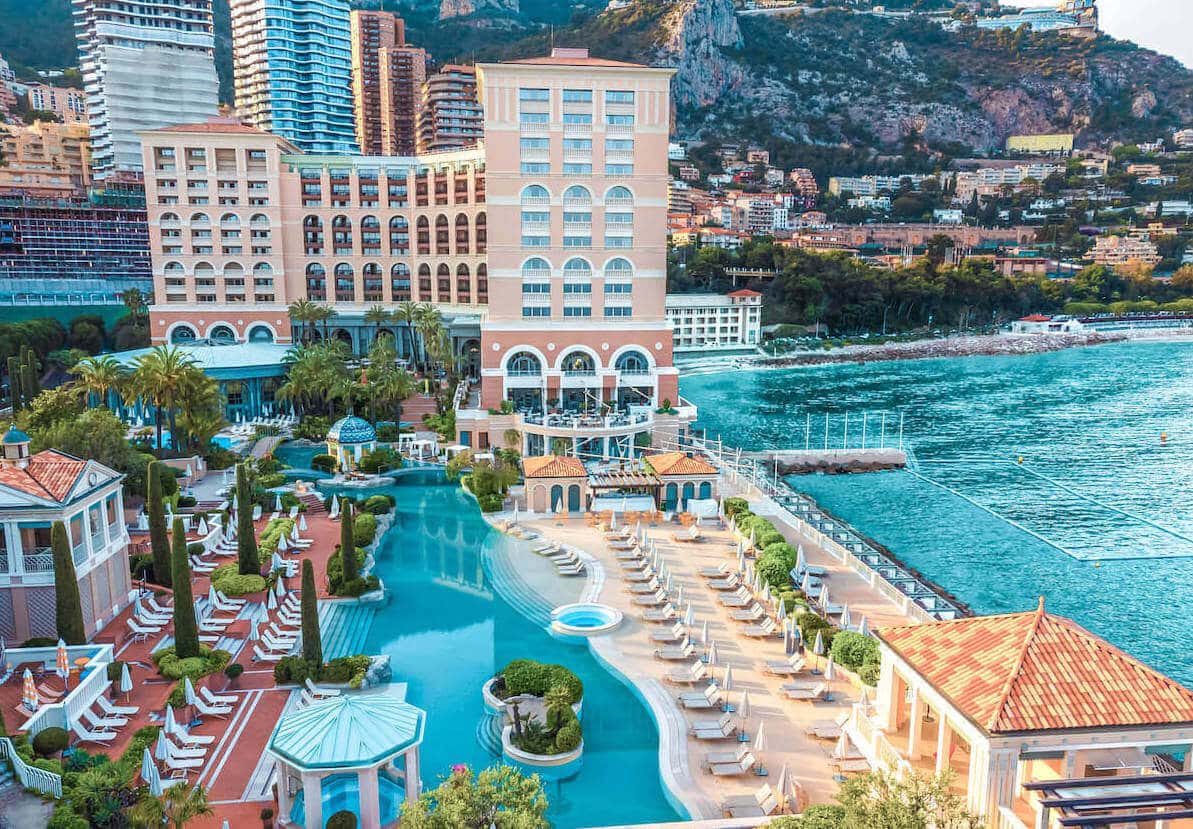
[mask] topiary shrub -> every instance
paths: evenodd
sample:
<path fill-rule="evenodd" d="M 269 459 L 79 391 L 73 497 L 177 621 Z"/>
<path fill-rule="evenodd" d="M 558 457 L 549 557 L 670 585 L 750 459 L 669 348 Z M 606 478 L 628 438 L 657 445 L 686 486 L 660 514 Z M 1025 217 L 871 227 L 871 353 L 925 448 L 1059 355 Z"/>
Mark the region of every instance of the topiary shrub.
<path fill-rule="evenodd" d="M 748 502 L 745 498 L 737 497 L 731 497 L 724 500 L 723 508 L 726 516 L 737 518 L 740 514 L 749 512 Z"/>
<path fill-rule="evenodd" d="M 338 551 L 329 558 L 326 571 L 328 580 L 329 590 L 333 595 L 352 597 L 358 597 L 368 592 L 379 589 L 380 582 L 377 576 L 359 577 L 351 580 L 345 581 L 343 577 L 343 565 L 341 553 Z M 363 561 L 366 555 L 364 549 L 356 548 L 357 561 Z"/>
<path fill-rule="evenodd" d="M 791 586 L 790 572 L 793 566 L 787 559 L 780 554 L 770 554 L 764 553 L 756 562 L 756 571 L 761 578 L 774 589 L 785 590 Z"/>
<path fill-rule="evenodd" d="M 195 507 L 197 504 L 197 500 L 194 496 L 184 495 L 178 495 L 176 506 L 180 509 L 187 509 Z"/>
<path fill-rule="evenodd" d="M 814 646 L 817 633 L 821 634 L 826 653 L 831 652 L 831 644 L 837 629 L 815 613 L 803 613 L 796 618 L 796 622 L 800 629 L 805 647 L 810 651 Z"/>
<path fill-rule="evenodd" d="M 580 701 L 583 695 L 583 684 L 579 677 L 563 665 L 547 665 L 547 689 L 561 687 L 567 690 L 570 704 L 574 704 Z"/>
<path fill-rule="evenodd" d="M 392 507 L 389 497 L 382 495 L 376 495 L 368 497 L 363 503 L 362 509 L 366 512 L 376 516 L 387 514 L 391 511 Z"/>
<path fill-rule="evenodd" d="M 187 554 L 193 556 L 203 555 L 204 551 L 204 546 L 202 542 L 192 542 L 187 545 Z"/>
<path fill-rule="evenodd" d="M 293 532 L 295 521 L 287 517 L 280 517 L 269 521 L 259 537 L 258 545 L 259 557 L 263 560 L 271 558 L 277 550 L 279 541 L 282 536 L 288 536 Z"/>
<path fill-rule="evenodd" d="M 329 473 L 333 473 L 337 470 L 338 462 L 334 456 L 327 454 L 317 454 L 311 458 L 311 468 L 315 470 Z"/>
<path fill-rule="evenodd" d="M 353 518 L 353 537 L 356 548 L 368 547 L 376 538 L 377 517 L 369 512 L 362 512 Z"/>
<path fill-rule="evenodd" d="M 558 753 L 566 753 L 578 748 L 582 741 L 582 729 L 580 720 L 573 718 L 571 722 L 560 729 L 557 734 L 555 740 L 555 747 Z"/>
<path fill-rule="evenodd" d="M 861 665 L 857 670 L 857 674 L 860 680 L 867 685 L 873 687 L 877 686 L 880 678 L 881 666 L 879 663 L 869 663 Z"/>
<path fill-rule="evenodd" d="M 166 647 L 154 652 L 151 657 L 157 666 L 159 673 L 169 679 L 178 680 L 188 676 L 194 681 L 211 674 L 223 671 L 231 660 L 231 655 L 228 651 L 220 649 L 213 650 L 209 646 L 200 644 L 199 656 L 181 659 L 176 655 L 174 646 Z"/>
<path fill-rule="evenodd" d="M 771 529 L 756 533 L 755 540 L 755 544 L 757 548 L 765 550 L 767 547 L 779 544 L 785 542 L 785 537 L 776 529 Z"/>
<path fill-rule="evenodd" d="M 879 644 L 877 639 L 852 631 L 841 631 L 833 639 L 831 653 L 834 662 L 851 670 L 855 670 L 867 664 L 878 664 L 880 659 Z"/>
<path fill-rule="evenodd" d="M 211 581 L 217 590 L 229 596 L 241 596 L 261 592 L 266 589 L 266 581 L 264 577 L 254 574 L 242 575 L 238 573 L 238 564 L 232 563 L 218 568 L 211 573 Z"/>
<path fill-rule="evenodd" d="M 286 476 L 280 472 L 275 472 L 267 474 L 259 475 L 256 481 L 256 485 L 261 488 L 267 490 L 282 486 L 286 483 Z"/>
<path fill-rule="evenodd" d="M 319 679 L 320 666 L 309 663 L 299 655 L 283 656 L 274 666 L 274 679 L 277 684 L 303 684 L 308 677 L 314 680 Z"/>
<path fill-rule="evenodd" d="M 43 758 L 47 758 L 57 754 L 64 750 L 69 745 L 69 735 L 63 728 L 55 727 L 48 727 L 37 733 L 32 739 L 32 748 L 36 755 Z"/>
<path fill-rule="evenodd" d="M 571 670 L 562 665 L 540 663 L 532 660 L 521 659 L 512 661 L 499 673 L 503 680 L 502 697 L 526 694 L 543 697 L 549 689 L 557 687 L 564 688 L 568 693 L 569 703 L 574 704 L 580 701 L 583 695 L 583 683 Z"/>
<path fill-rule="evenodd" d="M 357 829 L 358 824 L 356 815 L 352 812 L 347 810 L 342 810 L 333 814 L 328 818 L 325 829 Z"/>

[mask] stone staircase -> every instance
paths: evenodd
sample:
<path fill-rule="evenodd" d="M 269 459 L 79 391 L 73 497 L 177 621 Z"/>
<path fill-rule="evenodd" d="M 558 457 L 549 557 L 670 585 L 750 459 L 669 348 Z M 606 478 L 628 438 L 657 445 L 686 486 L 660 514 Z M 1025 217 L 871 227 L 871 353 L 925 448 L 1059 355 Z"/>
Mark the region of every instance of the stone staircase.
<path fill-rule="evenodd" d="M 321 515 L 327 512 L 322 497 L 316 493 L 309 492 L 297 497 L 306 507 L 306 512 L 308 516 Z"/>
<path fill-rule="evenodd" d="M 485 709 L 478 724 L 476 734 L 477 741 L 481 748 L 494 758 L 502 757 L 502 748 L 501 735 L 504 725 L 504 714 L 498 714 Z"/>

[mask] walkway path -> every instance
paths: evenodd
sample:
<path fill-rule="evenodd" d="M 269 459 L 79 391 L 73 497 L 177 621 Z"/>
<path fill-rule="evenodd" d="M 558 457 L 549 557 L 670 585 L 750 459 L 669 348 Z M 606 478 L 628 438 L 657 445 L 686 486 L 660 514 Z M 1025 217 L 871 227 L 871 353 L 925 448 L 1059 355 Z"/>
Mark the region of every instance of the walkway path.
<path fill-rule="evenodd" d="M 276 446 L 282 442 L 283 437 L 276 435 L 261 437 L 253 446 L 250 453 L 252 458 L 261 458 L 271 453 Z"/>

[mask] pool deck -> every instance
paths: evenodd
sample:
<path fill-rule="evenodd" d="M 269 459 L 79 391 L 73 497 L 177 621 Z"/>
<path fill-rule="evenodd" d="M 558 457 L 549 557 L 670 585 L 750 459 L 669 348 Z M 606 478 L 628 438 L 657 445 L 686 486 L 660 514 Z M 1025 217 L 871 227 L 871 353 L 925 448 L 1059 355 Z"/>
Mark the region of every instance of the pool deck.
<path fill-rule="evenodd" d="M 732 666 L 732 688 L 726 696 L 735 707 L 740 705 L 742 690 L 749 690 L 750 718 L 745 728 L 752 742 L 760 723 L 765 723 L 765 748 L 757 755 L 769 774 L 717 778 L 704 770 L 707 751 L 735 751 L 741 743 L 730 740 L 716 742 L 696 740 L 687 736 L 688 721 L 718 716 L 719 712 L 689 712 L 678 705 L 677 694 L 703 688 L 703 683 L 685 687 L 664 682 L 667 673 L 688 663 L 656 660 L 650 633 L 663 627 L 643 620 L 641 609 L 633 604 L 614 551 L 609 550 L 600 528 L 588 526 L 582 517 L 562 519 L 521 513 L 520 528 L 583 551 L 590 560 L 586 580 L 558 576 L 550 561 L 533 553 L 528 542 L 511 543 L 509 555 L 520 579 L 551 605 L 596 600 L 620 609 L 626 617 L 616 632 L 588 639 L 594 655 L 630 682 L 653 714 L 660 730 L 659 765 L 665 785 L 696 821 L 722 818 L 720 804 L 725 797 L 754 793 L 765 781 L 774 786 L 785 763 L 809 803 L 832 803 L 838 787 L 829 758 L 836 743 L 817 739 L 807 732 L 815 724 L 835 720 L 859 700 L 860 690 L 846 677 L 831 682 L 832 701 L 811 703 L 786 700 L 779 687 L 790 680 L 767 675 L 763 670 L 766 661 L 785 659 L 783 640 L 747 638 L 700 573 L 699 568 L 736 565 L 736 541 L 727 529 L 702 527 L 703 542 L 676 542 L 671 535 L 683 529 L 678 523 L 646 527 L 649 538 L 655 541 L 676 586 L 683 587 L 684 605 L 690 600 L 695 615 L 694 642 L 706 620 L 718 653 L 718 666 L 710 671 L 721 682 L 726 666 Z M 871 628 L 916 622 L 854 572 L 783 518 L 780 507 L 757 491 L 723 481 L 726 496 L 739 493 L 749 498 L 755 511 L 770 518 L 790 542 L 802 544 L 809 564 L 827 568 L 834 601 L 848 603 L 852 613 L 865 615 Z M 488 517 L 496 527 L 512 515 L 505 513 Z M 823 680 L 803 673 L 798 679 Z"/>

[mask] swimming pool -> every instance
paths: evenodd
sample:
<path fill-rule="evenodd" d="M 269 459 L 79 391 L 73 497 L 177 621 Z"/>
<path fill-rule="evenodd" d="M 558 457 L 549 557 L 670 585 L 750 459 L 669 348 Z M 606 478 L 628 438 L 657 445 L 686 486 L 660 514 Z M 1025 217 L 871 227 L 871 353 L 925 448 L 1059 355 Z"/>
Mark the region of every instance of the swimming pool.
<path fill-rule="evenodd" d="M 344 810 L 360 816 L 359 779 L 354 772 L 329 776 L 323 779 L 321 788 L 323 825 L 326 824 L 331 815 Z M 401 783 L 383 774 L 378 775 L 378 785 L 382 824 L 388 824 L 396 820 L 404 797 L 404 789 Z M 300 826 L 305 826 L 305 813 L 304 794 L 301 790 L 296 796 L 291 811 L 291 821 Z"/>
<path fill-rule="evenodd" d="M 614 608 L 599 603 L 579 603 L 560 606 L 552 612 L 553 628 L 560 633 L 578 636 L 598 635 L 609 632 L 619 625 L 623 616 L 622 612 Z"/>
<path fill-rule="evenodd" d="M 408 682 L 407 700 L 428 712 L 426 734 L 421 753 L 424 787 L 432 787 L 459 762 L 479 769 L 500 762 L 483 736 L 487 723 L 480 687 L 510 660 L 526 657 L 567 666 L 584 681 L 585 755 L 579 772 L 565 779 L 545 781 L 550 804 L 549 819 L 558 828 L 682 820 L 663 790 L 658 767 L 658 732 L 652 716 L 634 693 L 595 660 L 586 645 L 554 639 L 543 625 L 533 622 L 495 593 L 484 565 L 486 555 L 503 556 L 510 541 L 485 523 L 474 504 L 436 470 L 411 470 L 400 477 L 396 485 L 376 490 L 397 496 L 396 518 L 376 551 L 376 571 L 391 592 L 390 602 L 378 612 L 365 643 L 364 652 L 389 654 L 395 682 Z"/>

